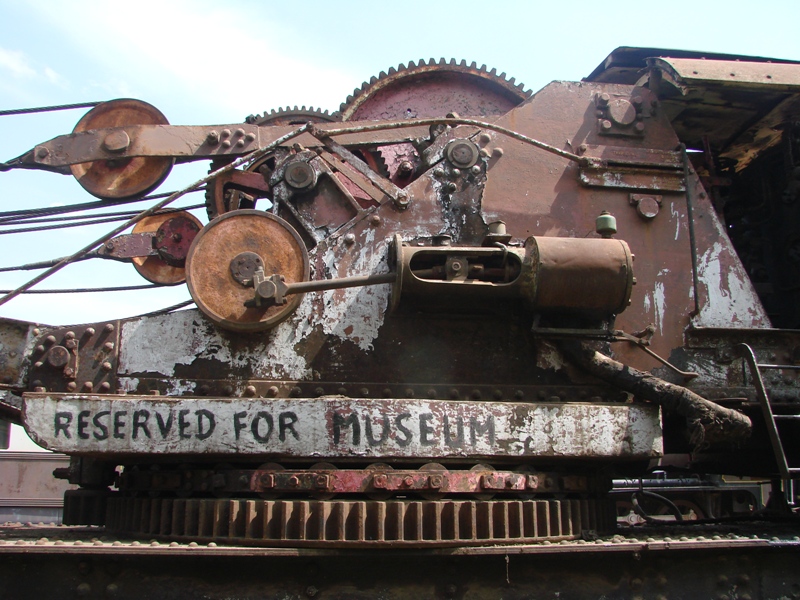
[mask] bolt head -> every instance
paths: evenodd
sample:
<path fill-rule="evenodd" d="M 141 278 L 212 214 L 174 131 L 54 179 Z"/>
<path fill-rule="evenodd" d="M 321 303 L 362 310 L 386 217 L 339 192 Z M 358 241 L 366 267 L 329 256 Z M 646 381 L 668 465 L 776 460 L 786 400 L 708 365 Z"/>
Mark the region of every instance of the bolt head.
<path fill-rule="evenodd" d="M 356 239 L 354 234 L 350 233 L 347 233 L 343 238 L 344 243 L 347 245 L 352 245 L 355 243 Z"/>

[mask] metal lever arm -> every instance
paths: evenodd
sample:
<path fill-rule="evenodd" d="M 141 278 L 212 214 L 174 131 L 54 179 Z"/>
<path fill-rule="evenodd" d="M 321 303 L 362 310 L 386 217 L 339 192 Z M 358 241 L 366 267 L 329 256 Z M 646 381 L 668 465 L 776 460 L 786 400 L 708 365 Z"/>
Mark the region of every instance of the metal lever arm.
<path fill-rule="evenodd" d="M 299 294 L 315 291 L 323 291 L 337 289 L 394 283 L 397 276 L 395 272 L 365 276 L 358 276 L 334 279 L 291 283 L 286 283 L 284 276 L 277 274 L 266 277 L 261 266 L 254 272 L 252 285 L 255 289 L 255 297 L 245 302 L 245 306 L 252 307 L 264 306 L 264 303 L 282 305 L 287 302 L 286 295 Z"/>

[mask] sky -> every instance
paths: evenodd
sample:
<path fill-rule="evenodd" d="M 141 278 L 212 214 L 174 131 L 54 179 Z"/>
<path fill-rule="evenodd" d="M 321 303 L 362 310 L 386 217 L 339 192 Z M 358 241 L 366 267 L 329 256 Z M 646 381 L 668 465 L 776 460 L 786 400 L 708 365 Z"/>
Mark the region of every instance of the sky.
<path fill-rule="evenodd" d="M 413 60 L 445 57 L 488 65 L 536 91 L 552 80 L 581 80 L 618 46 L 663 47 L 800 60 L 800 37 L 796 33 L 800 7 L 798 0 L 764 0 L 758 3 L 728 0 L 623 3 L 574 0 L 569 2 L 441 0 L 437 2 L 408 0 L 398 3 L 367 1 L 335 2 L 311 0 L 296 2 L 180 0 L 122 2 L 109 0 L 0 0 L 0 110 L 65 104 L 128 97 L 144 100 L 159 108 L 174 125 L 241 123 L 247 115 L 286 106 L 305 105 L 334 111 L 361 82 L 393 66 Z M 0 317 L 63 325 L 130 316 L 190 299 L 184 285 L 156 290 L 98 294 L 21 296 L 0 307 Z M 39 171 L 0 172 L 0 211 L 71 204 L 93 200 L 72 177 Z M 68 255 L 105 233 L 107 225 L 28 234 L 0 235 L 0 266 L 11 266 Z M 0 161 L 8 160 L 51 138 L 71 132 L 84 109 L 50 113 L 0 117 Z M 38 289 L 146 284 L 130 265 L 94 260 L 72 265 L 39 285 Z M 158 193 L 182 188 L 207 173 L 207 162 L 176 166 Z M 0 274 L 0 290 L 19 286 L 39 271 Z M 201 194 L 178 201 L 178 206 L 203 202 Z"/>

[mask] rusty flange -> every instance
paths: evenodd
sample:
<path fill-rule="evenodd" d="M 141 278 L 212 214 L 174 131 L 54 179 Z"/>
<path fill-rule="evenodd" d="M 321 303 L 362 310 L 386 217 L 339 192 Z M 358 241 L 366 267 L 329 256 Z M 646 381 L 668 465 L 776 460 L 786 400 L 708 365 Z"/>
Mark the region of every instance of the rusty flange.
<path fill-rule="evenodd" d="M 254 289 L 237 281 L 231 272 L 231 262 L 244 252 L 252 252 L 260 257 L 265 275 L 280 274 L 289 283 L 309 280 L 309 260 L 307 251 L 299 235 L 288 223 L 276 216 L 259 210 L 248 209 L 229 212 L 212 221 L 198 234 L 189 251 L 186 266 L 186 278 L 190 294 L 202 312 L 212 321 L 222 327 L 234 331 L 259 331 L 271 328 L 284 320 L 296 309 L 302 298 L 300 294 L 292 296 L 285 305 L 265 304 L 261 306 L 246 307 L 245 303 L 255 297 Z"/>
<path fill-rule="evenodd" d="M 107 200 L 130 198 L 146 194 L 160 185 L 167 177 L 172 167 L 173 159 L 169 157 L 132 157 L 75 164 L 70 166 L 73 175 L 84 189 L 96 197 Z M 133 99 L 118 99 L 99 104 L 86 114 L 74 128 L 73 134 L 96 129 L 119 128 L 131 125 L 169 125 L 168 120 L 158 109 L 145 102 Z M 126 132 L 121 129 L 108 134 L 103 142 L 106 149 L 112 152 L 116 149 L 123 152 L 131 142 Z"/>

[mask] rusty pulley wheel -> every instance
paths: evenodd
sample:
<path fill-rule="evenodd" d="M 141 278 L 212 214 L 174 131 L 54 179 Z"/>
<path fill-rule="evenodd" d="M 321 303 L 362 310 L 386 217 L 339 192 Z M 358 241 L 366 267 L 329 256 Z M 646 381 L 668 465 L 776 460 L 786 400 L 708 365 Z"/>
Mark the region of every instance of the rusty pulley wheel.
<path fill-rule="evenodd" d="M 173 159 L 169 157 L 120 157 L 119 159 L 101 160 L 85 163 L 81 163 L 69 166 L 73 175 L 84 189 L 94 196 L 106 200 L 131 198 L 144 195 L 155 189 L 166 179 L 173 165 Z M 99 104 L 86 114 L 74 128 L 73 133 L 77 133 L 97 129 L 121 127 L 136 125 L 169 125 L 168 120 L 160 111 L 148 103 L 133 99 L 117 99 Z M 119 130 L 109 134 L 103 142 L 104 147 L 110 151 L 123 151 L 132 143 L 126 132 Z"/>
<path fill-rule="evenodd" d="M 162 238 L 160 242 L 156 242 L 156 248 L 160 244 L 163 249 L 163 255 L 154 255 L 143 257 L 136 257 L 132 259 L 133 266 L 142 277 L 151 282 L 162 285 L 176 285 L 186 280 L 184 264 L 188 245 L 202 228 L 202 224 L 198 219 L 188 212 L 176 212 L 154 215 L 143 219 L 134 226 L 132 233 L 156 233 L 156 239 Z M 164 235 L 169 235 L 169 239 L 164 239 Z"/>
<path fill-rule="evenodd" d="M 251 332 L 272 328 L 287 318 L 296 308 L 302 299 L 302 294 L 289 295 L 286 304 L 278 305 L 265 302 L 260 306 L 244 306 L 256 296 L 251 280 L 241 274 L 238 262 L 254 255 L 260 260 L 249 260 L 255 268 L 262 268 L 266 277 L 276 274 L 283 276 L 288 284 L 309 280 L 309 260 L 306 248 L 297 232 L 284 220 L 272 214 L 252 209 L 229 212 L 212 221 L 198 234 L 189 250 L 186 265 L 186 278 L 190 294 L 200 310 L 212 321 L 221 327 L 232 331 Z"/>

